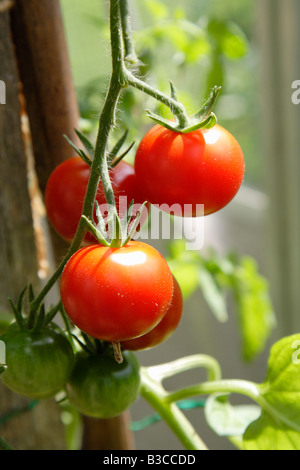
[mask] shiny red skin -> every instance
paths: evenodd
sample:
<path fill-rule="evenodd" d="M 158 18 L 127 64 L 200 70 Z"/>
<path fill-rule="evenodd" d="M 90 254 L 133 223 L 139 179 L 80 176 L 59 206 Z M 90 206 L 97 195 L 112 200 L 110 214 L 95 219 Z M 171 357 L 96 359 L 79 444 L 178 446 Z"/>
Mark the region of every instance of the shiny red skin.
<path fill-rule="evenodd" d="M 133 351 L 150 349 L 160 344 L 168 339 L 174 332 L 178 326 L 182 317 L 183 305 L 183 298 L 181 290 L 177 280 L 173 277 L 174 285 L 174 291 L 170 306 L 163 318 L 158 324 L 158 325 L 146 334 L 137 338 L 123 342 L 121 347 L 125 350 L 131 350 Z"/>
<path fill-rule="evenodd" d="M 199 130 L 186 134 L 173 132 L 157 124 L 145 134 L 136 152 L 135 165 L 136 176 L 143 191 L 144 198 L 167 212 L 183 216 L 198 216 L 211 214 L 219 210 L 228 204 L 236 194 L 242 183 L 244 175 L 244 158 L 240 146 L 232 134 L 218 124 L 207 130 Z M 204 203 L 204 213 L 202 208 L 196 206 Z M 168 205 L 163 208 L 162 204 Z"/>
<path fill-rule="evenodd" d="M 57 166 L 50 176 L 47 183 L 45 191 L 45 204 L 49 221 L 58 234 L 63 238 L 68 241 L 72 240 L 76 231 L 81 215 L 86 191 L 90 173 L 90 166 L 79 157 L 72 157 Z M 120 216 L 124 215 L 125 211 L 133 198 L 136 205 L 136 213 L 144 201 L 138 189 L 134 167 L 126 162 L 121 160 L 114 168 L 110 170 L 110 174 L 116 201 L 117 208 L 119 209 L 119 201 L 121 196 L 128 198 L 119 211 Z M 102 184 L 100 181 L 98 188 L 96 199 L 98 203 L 102 208 L 101 212 L 105 217 L 106 202 Z M 88 242 L 96 242 L 95 238 L 88 232 L 84 240 Z M 147 208 L 144 208 L 140 224 L 144 223 L 148 215 Z"/>
<path fill-rule="evenodd" d="M 152 329 L 161 321 L 169 306 L 173 295 L 173 277 L 166 261 L 158 251 L 150 245 L 137 241 L 131 241 L 122 248 L 110 248 L 97 244 L 84 247 L 75 253 L 66 264 L 62 274 L 60 288 L 62 301 L 67 314 L 76 326 L 83 331 L 93 337 L 110 342 L 124 341 L 145 334 Z"/>

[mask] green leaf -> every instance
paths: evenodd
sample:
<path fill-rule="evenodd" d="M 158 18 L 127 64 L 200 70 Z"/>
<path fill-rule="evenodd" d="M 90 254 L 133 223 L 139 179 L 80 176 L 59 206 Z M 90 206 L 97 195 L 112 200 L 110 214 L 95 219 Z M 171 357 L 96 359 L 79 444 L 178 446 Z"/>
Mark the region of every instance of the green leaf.
<path fill-rule="evenodd" d="M 148 10 L 156 21 L 164 19 L 168 17 L 169 16 L 169 12 L 167 6 L 162 2 L 158 0 L 145 0 L 145 4 Z"/>
<path fill-rule="evenodd" d="M 23 306 L 23 301 L 25 293 L 27 289 L 27 285 L 22 291 L 19 296 L 16 307 L 21 313 Z"/>
<path fill-rule="evenodd" d="M 110 167 L 113 168 L 118 165 L 119 162 L 124 159 L 124 158 L 129 152 L 131 150 L 135 143 L 135 141 L 133 141 L 125 151 L 111 162 Z"/>
<path fill-rule="evenodd" d="M 202 57 L 208 55 L 210 52 L 210 47 L 209 43 L 205 37 L 201 35 L 200 37 L 200 35 L 196 38 L 192 37 L 188 45 L 184 50 L 185 55 L 185 59 L 187 63 L 194 63 Z"/>
<path fill-rule="evenodd" d="M 215 46 L 218 50 L 224 54 L 224 56 L 232 60 L 239 59 L 243 57 L 248 51 L 248 43 L 246 38 L 244 34 L 240 28 L 237 24 L 231 21 L 225 21 L 213 19 L 208 23 L 208 30 L 209 34 L 215 41 Z"/>
<path fill-rule="evenodd" d="M 286 337 L 275 343 L 271 349 L 266 379 L 262 387 L 263 396 L 275 407 L 278 412 L 283 411 L 286 417 L 290 419 L 292 423 L 296 423 L 300 432 L 300 368 L 298 356 L 300 343 L 300 334 L 296 334 Z"/>
<path fill-rule="evenodd" d="M 200 119 L 203 119 L 207 117 L 213 108 L 222 87 L 214 86 L 209 95 L 209 96 L 202 106 L 201 108 L 194 116 Z"/>
<path fill-rule="evenodd" d="M 24 319 L 22 315 L 22 312 L 18 310 L 10 298 L 8 300 L 9 302 L 15 317 L 17 323 L 20 329 L 23 330 L 25 329 L 25 324 Z"/>
<path fill-rule="evenodd" d="M 82 159 L 85 162 L 90 166 L 91 166 L 91 159 L 82 151 L 84 150 L 79 149 L 65 134 L 64 137 L 67 141 L 69 144 L 73 149 Z"/>
<path fill-rule="evenodd" d="M 212 395 L 206 400 L 205 411 L 205 416 L 208 424 L 218 436 L 235 437 L 243 435 L 247 427 L 261 415 L 261 408 L 256 405 L 242 405 L 232 406 L 228 400 L 228 395 L 217 395 Z"/>
<path fill-rule="evenodd" d="M 185 133 L 189 133 L 199 129 L 201 128 L 205 129 L 209 129 L 213 127 L 217 122 L 217 119 L 215 114 L 214 113 L 210 113 L 210 114 L 207 118 L 197 122 L 183 129 L 181 132 Z"/>
<path fill-rule="evenodd" d="M 175 50 L 184 52 L 189 49 L 190 41 L 187 32 L 182 29 L 172 22 L 168 22 L 170 23 L 165 23 L 157 25 L 154 29 L 154 33 L 157 38 L 162 38 L 168 41 L 174 46 Z"/>
<path fill-rule="evenodd" d="M 249 426 L 244 436 L 244 450 L 300 450 L 300 432 L 291 428 L 283 423 L 279 422 L 267 413 L 263 412 L 260 418 Z"/>
<path fill-rule="evenodd" d="M 268 369 L 265 382 L 260 387 L 261 396 L 260 400 L 263 410 L 261 417 L 256 421 L 250 424 L 245 433 L 244 438 L 244 446 L 246 450 L 300 450 L 300 368 L 298 356 L 299 354 L 298 349 L 300 345 L 300 334 L 294 334 L 275 343 L 271 349 L 269 360 Z"/>
<path fill-rule="evenodd" d="M 243 57 L 247 53 L 248 49 L 247 43 L 245 39 L 243 37 L 236 34 L 229 34 L 224 38 L 223 47 L 223 51 L 225 56 L 233 60 L 239 59 Z"/>
<path fill-rule="evenodd" d="M 100 209 L 99 204 L 97 200 L 95 200 L 95 212 L 97 223 L 97 229 L 100 231 L 102 238 L 106 238 L 107 233 L 106 228 L 106 224 L 104 218 Z"/>
<path fill-rule="evenodd" d="M 225 294 L 233 293 L 238 316 L 242 347 L 242 352 L 244 359 L 250 361 L 262 351 L 276 323 L 267 280 L 258 272 L 256 261 L 250 257 L 240 258 L 231 254 L 223 256 L 216 254 L 213 249 L 204 257 L 195 251 L 185 251 L 185 240 L 176 240 L 169 244 L 170 255 L 168 262 L 183 291 L 184 298 L 189 297 L 199 286 L 208 305 L 219 321 L 226 321 L 228 317 Z"/>
<path fill-rule="evenodd" d="M 128 135 L 129 131 L 130 130 L 126 129 L 122 136 L 119 139 L 116 143 L 112 150 L 109 152 L 108 159 L 108 163 L 110 164 L 114 159 L 115 158 L 125 142 Z"/>
<path fill-rule="evenodd" d="M 228 318 L 226 303 L 224 294 L 217 283 L 214 276 L 206 269 L 202 266 L 198 266 L 198 277 L 199 285 L 202 291 L 204 297 L 212 312 L 220 322 L 225 322 Z"/>
<path fill-rule="evenodd" d="M 168 244 L 168 249 L 172 258 L 177 259 L 181 257 L 181 256 L 185 254 L 185 241 L 182 239 L 177 239 L 179 240 L 174 240 Z"/>
<path fill-rule="evenodd" d="M 45 328 L 54 318 L 58 312 L 61 306 L 60 300 L 56 305 L 50 308 L 50 309 L 45 316 L 45 318 L 43 326 Z"/>
<path fill-rule="evenodd" d="M 93 160 L 94 154 L 94 147 L 93 145 L 86 136 L 79 131 L 80 130 L 75 129 L 75 131 L 81 142 L 85 148 L 88 153 L 91 157 Z"/>
<path fill-rule="evenodd" d="M 249 257 L 245 257 L 240 261 L 240 265 L 236 267 L 234 277 L 234 283 L 233 285 L 238 313 L 242 340 L 243 357 L 249 361 L 262 351 L 265 345 L 266 341 L 275 325 L 275 318 L 269 291 L 269 286 L 267 280 L 258 273 L 257 266 L 255 260 Z"/>
<path fill-rule="evenodd" d="M 45 306 L 46 305 L 42 304 L 38 313 L 35 324 L 34 323 L 33 330 L 34 332 L 38 332 L 42 330 L 45 319 L 46 314 L 45 310 Z"/>

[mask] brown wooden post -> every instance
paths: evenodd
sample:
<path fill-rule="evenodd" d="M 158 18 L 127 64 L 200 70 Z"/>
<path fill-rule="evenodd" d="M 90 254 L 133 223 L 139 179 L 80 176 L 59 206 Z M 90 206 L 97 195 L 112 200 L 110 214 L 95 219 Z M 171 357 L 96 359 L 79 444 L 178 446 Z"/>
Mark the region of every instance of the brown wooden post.
<path fill-rule="evenodd" d="M 48 178 L 53 169 L 61 162 L 74 155 L 74 152 L 62 135 L 66 135 L 78 144 L 73 128 L 78 128 L 79 113 L 72 78 L 59 0 L 15 0 L 15 5 L 12 11 L 12 30 L 15 43 L 19 69 L 24 92 L 31 130 L 36 170 L 42 193 Z M 112 420 L 99 420 L 84 418 L 83 449 L 133 449 L 133 438 L 129 428 L 129 413 L 125 414 Z M 56 258 L 60 260 L 68 245 L 52 232 L 52 239 Z"/>
<path fill-rule="evenodd" d="M 27 183 L 27 167 L 21 131 L 18 78 L 9 27 L 9 16 L 8 11 L 4 11 L 4 5 L 8 6 L 8 2 L 0 2 L 0 56 L 1 60 L 0 79 L 5 83 L 6 95 L 5 104 L 0 104 L 0 261 L 0 312 L 9 310 L 7 299 L 9 295 L 14 301 L 25 285 L 31 282 L 36 288 L 40 284 L 36 273 L 38 268 L 30 202 Z M 60 418 L 60 412 L 53 399 L 41 402 L 32 410 L 13 417 L 0 426 L 0 435 L 14 448 L 22 450 L 48 449 L 53 450 L 64 448 L 64 435 L 63 428 Z M 18 409 L 28 406 L 29 400 L 11 392 L 4 386 L 0 384 L 0 420 L 9 414 L 13 414 Z"/>
<path fill-rule="evenodd" d="M 82 448 L 85 450 L 135 450 L 135 445 L 133 436 L 129 429 L 130 417 L 129 411 L 117 417 L 109 419 L 98 420 L 84 416 L 83 423 L 83 429 Z"/>

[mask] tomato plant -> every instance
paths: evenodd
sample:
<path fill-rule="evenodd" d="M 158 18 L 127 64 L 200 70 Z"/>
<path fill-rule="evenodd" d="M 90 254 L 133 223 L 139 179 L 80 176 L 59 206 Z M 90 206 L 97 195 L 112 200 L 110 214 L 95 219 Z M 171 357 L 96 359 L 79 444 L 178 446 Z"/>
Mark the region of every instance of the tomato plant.
<path fill-rule="evenodd" d="M 81 249 L 74 254 L 65 266 L 61 279 L 61 298 L 67 314 L 78 328 L 95 338 L 113 342 L 131 339 L 146 333 L 157 325 L 167 311 L 173 295 L 173 278 L 167 263 L 160 253 L 150 245 L 137 241 L 131 241 L 124 246 L 119 248 L 106 247 L 101 245 L 92 245 Z"/>
<path fill-rule="evenodd" d="M 84 199 L 90 174 L 90 166 L 79 157 L 75 156 L 65 161 L 56 167 L 50 176 L 47 183 L 45 191 L 45 204 L 49 220 L 54 228 L 61 237 L 69 241 L 73 240 L 82 212 Z M 122 161 L 110 170 L 110 175 L 120 217 L 124 216 L 129 205 L 133 199 L 135 204 L 132 216 L 135 216 L 144 201 L 143 201 L 137 185 L 135 171 L 132 165 L 124 161 Z M 97 192 L 96 200 L 98 203 L 103 217 L 107 216 L 107 205 L 102 184 L 100 180 Z M 85 237 L 85 241 L 90 242 L 95 242 L 95 238 L 91 233 L 87 233 Z M 140 220 L 140 225 L 147 219 L 147 209 L 145 209 Z"/>
<path fill-rule="evenodd" d="M 0 337 L 6 347 L 7 364 L 0 364 L 0 374 L 3 383 L 18 393 L 35 398 L 51 397 L 63 389 L 70 405 L 86 415 L 97 418 L 111 418 L 125 411 L 141 394 L 170 427 L 187 450 L 207 450 L 206 445 L 180 409 L 187 406 L 198 406 L 192 398 L 199 395 L 210 396 L 201 401 L 207 423 L 219 435 L 226 436 L 240 449 L 300 448 L 300 414 L 297 394 L 300 389 L 298 352 L 291 352 L 300 345 L 299 335 L 286 338 L 271 348 L 267 377 L 262 384 L 236 379 L 223 379 L 219 362 L 207 354 L 196 354 L 155 366 L 141 367 L 132 350 L 147 349 L 158 345 L 170 336 L 179 323 L 183 308 L 182 293 L 166 261 L 156 249 L 145 243 L 129 240 L 133 231 L 128 231 L 131 214 L 125 212 L 132 199 L 141 204 L 146 200 L 169 212 L 184 216 L 199 216 L 197 205 L 204 205 L 204 215 L 212 214 L 228 204 L 240 188 L 244 173 L 244 158 L 239 144 L 228 131 L 216 123 L 216 116 L 211 112 L 220 87 L 214 87 L 210 96 L 198 112 L 189 118 L 183 105 L 177 100 L 174 85 L 169 96 L 153 88 L 136 74 L 138 64 L 130 34 L 128 5 L 126 0 L 109 0 L 112 65 L 109 87 L 103 103 L 95 145 L 88 141 L 87 137 L 76 131 L 87 154 L 69 142 L 83 160 L 74 157 L 60 165 L 51 175 L 46 189 L 45 200 L 50 222 L 61 236 L 72 243 L 57 269 L 35 297 L 31 285 L 28 292 L 27 316 L 23 316 L 23 290 L 16 304 L 11 303 L 17 321 Z M 270 330 L 270 307 L 263 280 L 255 275 L 255 265 L 246 261 L 241 269 L 233 258 L 220 260 L 211 256 L 209 261 L 177 251 L 177 259 L 173 266 L 181 276 L 200 284 L 207 301 L 219 318 L 224 318 L 223 287 L 231 287 L 240 306 L 240 321 L 249 338 L 255 331 L 259 337 L 254 349 L 261 348 Z M 158 123 L 143 137 L 137 151 L 134 167 L 122 162 L 111 169 L 111 163 L 124 158 L 124 153 L 117 158 L 119 144 L 109 153 L 109 137 L 116 123 L 118 103 L 124 89 L 133 86 L 169 107 L 174 117 L 169 121 L 148 111 L 148 116 Z M 204 381 L 169 392 L 163 385 L 163 380 L 194 368 L 204 368 L 208 374 Z M 61 276 L 59 302 L 46 313 L 44 299 Z M 250 406 L 231 406 L 229 398 L 233 393 L 244 395 L 256 404 Z M 96 200 L 101 211 L 110 206 L 108 226 L 117 230 L 102 231 Z M 62 315 L 69 338 L 52 321 L 59 310 Z M 84 351 L 73 354 L 71 338 L 76 339 Z M 121 210 L 120 197 L 127 196 L 127 207 Z M 80 248 L 83 241 L 94 242 L 93 233 L 99 242 Z M 71 321 L 82 331 L 71 330 Z M 247 316 L 257 317 L 254 323 Z M 91 167 L 87 160 L 92 156 Z"/>
<path fill-rule="evenodd" d="M 121 343 L 124 350 L 143 350 L 152 348 L 167 340 L 171 336 L 178 326 L 182 315 L 183 305 L 183 298 L 181 290 L 177 280 L 173 276 L 174 287 L 173 296 L 168 309 L 163 318 L 156 327 L 144 335 Z"/>
<path fill-rule="evenodd" d="M 123 363 L 118 365 L 113 356 L 112 348 L 108 347 L 105 351 L 100 354 L 88 354 L 84 352 L 80 352 L 76 355 L 76 359 L 72 374 L 66 385 L 66 390 L 68 399 L 72 405 L 82 413 L 89 416 L 97 418 L 110 418 L 119 415 L 125 410 L 135 401 L 139 394 L 140 390 L 140 376 L 139 372 L 140 366 L 138 361 L 134 353 L 127 351 L 123 353 Z"/>
<path fill-rule="evenodd" d="M 196 206 L 204 203 L 204 215 L 211 214 L 221 209 L 231 201 L 241 186 L 244 174 L 244 160 L 242 151 L 236 139 L 225 129 L 217 124 L 209 129 L 201 129 L 187 133 L 175 132 L 157 124 L 144 135 L 136 152 L 135 163 L 135 169 L 138 180 L 144 192 L 144 198 L 167 212 L 172 212 L 176 215 L 191 216 L 202 215 L 202 208 Z"/>
<path fill-rule="evenodd" d="M 56 325 L 52 324 L 39 331 L 31 331 L 27 329 L 21 330 L 17 324 L 13 323 L 0 338 L 6 346 L 6 363 L 7 369 L 1 375 L 1 381 L 10 389 L 19 394 L 30 397 L 39 399 L 51 397 L 63 389 L 71 373 L 74 359 L 73 350 L 71 344 L 62 331 Z"/>

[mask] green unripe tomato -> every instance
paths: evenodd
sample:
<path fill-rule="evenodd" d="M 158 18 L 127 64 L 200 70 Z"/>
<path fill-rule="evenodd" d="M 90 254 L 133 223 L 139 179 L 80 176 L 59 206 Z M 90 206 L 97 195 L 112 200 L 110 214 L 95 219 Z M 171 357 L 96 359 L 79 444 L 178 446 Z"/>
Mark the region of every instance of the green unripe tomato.
<path fill-rule="evenodd" d="M 72 346 L 61 330 L 51 323 L 48 327 L 40 331 L 35 332 L 28 330 L 20 330 L 16 323 L 13 323 L 5 333 L 0 338 L 5 344 L 5 350 L 7 370 L 0 375 L 0 379 L 4 385 L 16 393 L 33 398 L 40 399 L 51 397 L 64 388 L 65 384 L 71 373 L 74 362 L 74 356 Z"/>
<path fill-rule="evenodd" d="M 96 355 L 91 355 L 81 352 L 76 355 L 76 361 L 69 381 L 66 386 L 67 395 L 70 402 L 78 411 L 85 415 L 96 418 L 109 418 L 117 416 L 130 407 L 137 398 L 140 390 L 140 376 L 139 372 L 140 366 L 136 356 L 130 351 L 124 351 L 123 356 L 123 362 L 120 364 L 115 361 L 111 347 L 103 353 Z"/>

